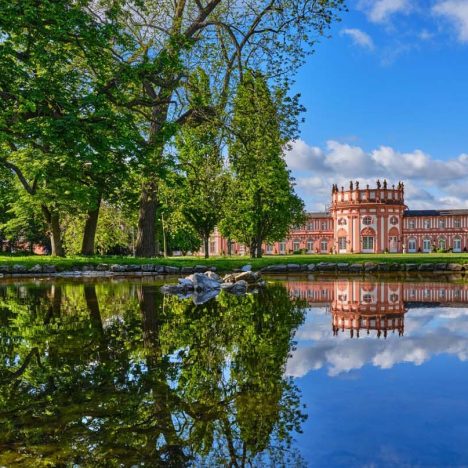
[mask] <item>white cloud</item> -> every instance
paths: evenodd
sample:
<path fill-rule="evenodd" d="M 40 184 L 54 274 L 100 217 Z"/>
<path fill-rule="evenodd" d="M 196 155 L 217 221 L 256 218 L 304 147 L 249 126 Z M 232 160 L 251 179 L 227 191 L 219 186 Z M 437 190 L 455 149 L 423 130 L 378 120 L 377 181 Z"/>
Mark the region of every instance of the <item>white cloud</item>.
<path fill-rule="evenodd" d="M 409 152 L 400 152 L 390 146 L 381 146 L 368 152 L 359 146 L 332 140 L 328 141 L 323 149 L 315 146 L 309 146 L 303 139 L 293 143 L 291 151 L 287 155 L 287 162 L 295 177 L 299 194 L 304 197 L 309 209 L 313 206 L 323 206 L 329 202 L 331 184 L 347 187 L 350 179 L 359 181 L 361 186 L 374 185 L 377 178 L 387 179 L 390 184 L 396 183 L 400 180 L 404 181 L 406 186 L 405 199 L 411 209 L 447 208 L 468 208 L 468 154 L 462 154 L 457 157 L 446 160 L 435 159 L 429 154 L 420 149 Z"/>
<path fill-rule="evenodd" d="M 359 8 L 363 10 L 370 21 L 376 23 L 383 23 L 388 21 L 392 15 L 399 13 L 408 13 L 413 8 L 409 0 L 361 0 L 358 4 Z"/>
<path fill-rule="evenodd" d="M 371 37 L 366 33 L 356 28 L 346 28 L 341 31 L 341 34 L 344 35 L 349 36 L 352 40 L 354 44 L 367 49 L 372 50 L 375 48 L 374 43 Z"/>
<path fill-rule="evenodd" d="M 433 13 L 437 15 L 445 18 L 452 23 L 456 30 L 460 42 L 468 42 L 468 0 L 443 0 L 437 2 L 432 9 Z"/>

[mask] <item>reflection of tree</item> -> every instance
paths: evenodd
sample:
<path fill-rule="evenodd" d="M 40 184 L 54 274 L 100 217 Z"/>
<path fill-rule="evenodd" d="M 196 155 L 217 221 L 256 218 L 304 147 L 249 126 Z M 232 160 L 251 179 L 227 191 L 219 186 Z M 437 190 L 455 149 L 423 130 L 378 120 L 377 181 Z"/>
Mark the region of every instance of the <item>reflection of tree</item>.
<path fill-rule="evenodd" d="M 112 285 L 69 285 L 34 288 L 20 294 L 15 287 L 0 289 L 0 426 L 0 466 L 18 463 L 39 465 L 72 463 L 113 466 L 158 465 L 180 466 L 194 464 L 242 466 L 259 462 L 291 463 L 290 432 L 299 430 L 302 419 L 297 388 L 283 374 L 294 331 L 303 319 L 301 307 L 289 299 L 287 291 L 280 285 L 271 286 L 258 294 L 241 297 L 222 294 L 215 300 L 196 307 L 192 302 L 161 296 L 156 286 Z"/>

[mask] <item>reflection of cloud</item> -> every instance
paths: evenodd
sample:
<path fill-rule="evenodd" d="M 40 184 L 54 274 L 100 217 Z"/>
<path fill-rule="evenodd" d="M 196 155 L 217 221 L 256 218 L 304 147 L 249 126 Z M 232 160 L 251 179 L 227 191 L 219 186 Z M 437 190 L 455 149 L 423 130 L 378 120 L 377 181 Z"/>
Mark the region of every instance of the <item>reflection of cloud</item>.
<path fill-rule="evenodd" d="M 309 321 L 299 330 L 296 336 L 298 343 L 297 349 L 288 362 L 286 373 L 292 376 L 301 377 L 313 370 L 327 368 L 330 376 L 334 376 L 357 369 L 369 364 L 384 369 L 389 369 L 398 364 L 404 362 L 419 365 L 436 355 L 450 354 L 463 361 L 468 360 L 468 308 L 450 308 L 432 308 L 410 309 L 405 316 L 405 337 L 389 336 L 386 340 L 378 339 L 374 336 L 350 339 L 342 335 L 334 337 L 331 331 L 331 316 L 321 316 L 319 320 Z M 301 344 L 302 340 L 313 340 L 313 345 Z"/>

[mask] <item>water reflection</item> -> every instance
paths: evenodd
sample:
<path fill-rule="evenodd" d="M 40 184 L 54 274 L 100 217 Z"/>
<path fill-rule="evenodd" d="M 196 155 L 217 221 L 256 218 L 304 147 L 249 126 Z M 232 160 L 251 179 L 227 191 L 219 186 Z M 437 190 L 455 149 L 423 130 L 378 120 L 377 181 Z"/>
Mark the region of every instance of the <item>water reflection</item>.
<path fill-rule="evenodd" d="M 49 466 L 74 464 L 80 466 L 186 466 L 298 465 L 302 463 L 299 454 L 291 448 L 291 433 L 299 430 L 304 419 L 297 387 L 285 374 L 286 361 L 291 351 L 294 332 L 303 321 L 304 309 L 300 302 L 291 299 L 287 289 L 278 283 L 257 294 L 242 297 L 220 294 L 217 299 L 198 306 L 191 301 L 161 296 L 158 284 L 136 282 L 74 283 L 65 282 L 13 284 L 0 287 L 0 465 Z"/>
<path fill-rule="evenodd" d="M 443 354 L 454 355 L 464 362 L 468 357 L 468 285 L 461 283 L 427 282 L 389 282 L 354 280 L 326 280 L 314 282 L 299 281 L 286 283 L 291 295 L 306 300 L 309 306 L 306 322 L 296 335 L 299 340 L 298 348 L 288 363 L 288 373 L 297 377 L 321 368 L 327 368 L 329 375 L 334 376 L 360 368 L 367 364 L 388 369 L 401 362 L 408 362 L 419 365 L 436 355 Z M 348 338 L 365 338 L 371 339 L 357 341 Z M 397 340 L 386 340 L 392 334 Z"/>

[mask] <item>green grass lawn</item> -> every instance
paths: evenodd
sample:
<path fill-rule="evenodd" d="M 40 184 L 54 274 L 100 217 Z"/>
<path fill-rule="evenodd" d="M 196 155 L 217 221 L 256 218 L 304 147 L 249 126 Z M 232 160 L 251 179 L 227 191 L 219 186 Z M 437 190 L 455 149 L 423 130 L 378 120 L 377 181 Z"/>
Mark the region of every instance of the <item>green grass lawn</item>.
<path fill-rule="evenodd" d="M 260 259 L 251 259 L 247 256 L 219 257 L 213 257 L 206 259 L 199 257 L 178 257 L 145 259 L 120 256 L 113 256 L 73 257 L 61 258 L 46 256 L 40 256 L 0 255 L 0 265 L 11 265 L 18 264 L 30 267 L 37 264 L 55 264 L 59 270 L 67 270 L 74 266 L 104 263 L 113 264 L 133 264 L 152 263 L 161 265 L 184 266 L 206 265 L 215 266 L 220 270 L 228 271 L 250 263 L 255 270 L 270 265 L 288 263 L 306 264 L 324 262 L 344 262 L 355 263 L 372 261 L 373 262 L 404 263 L 468 263 L 468 253 L 456 254 L 447 253 L 447 254 L 432 253 L 428 254 L 346 254 L 332 255 L 328 254 L 296 255 L 286 255 L 266 256 Z"/>

